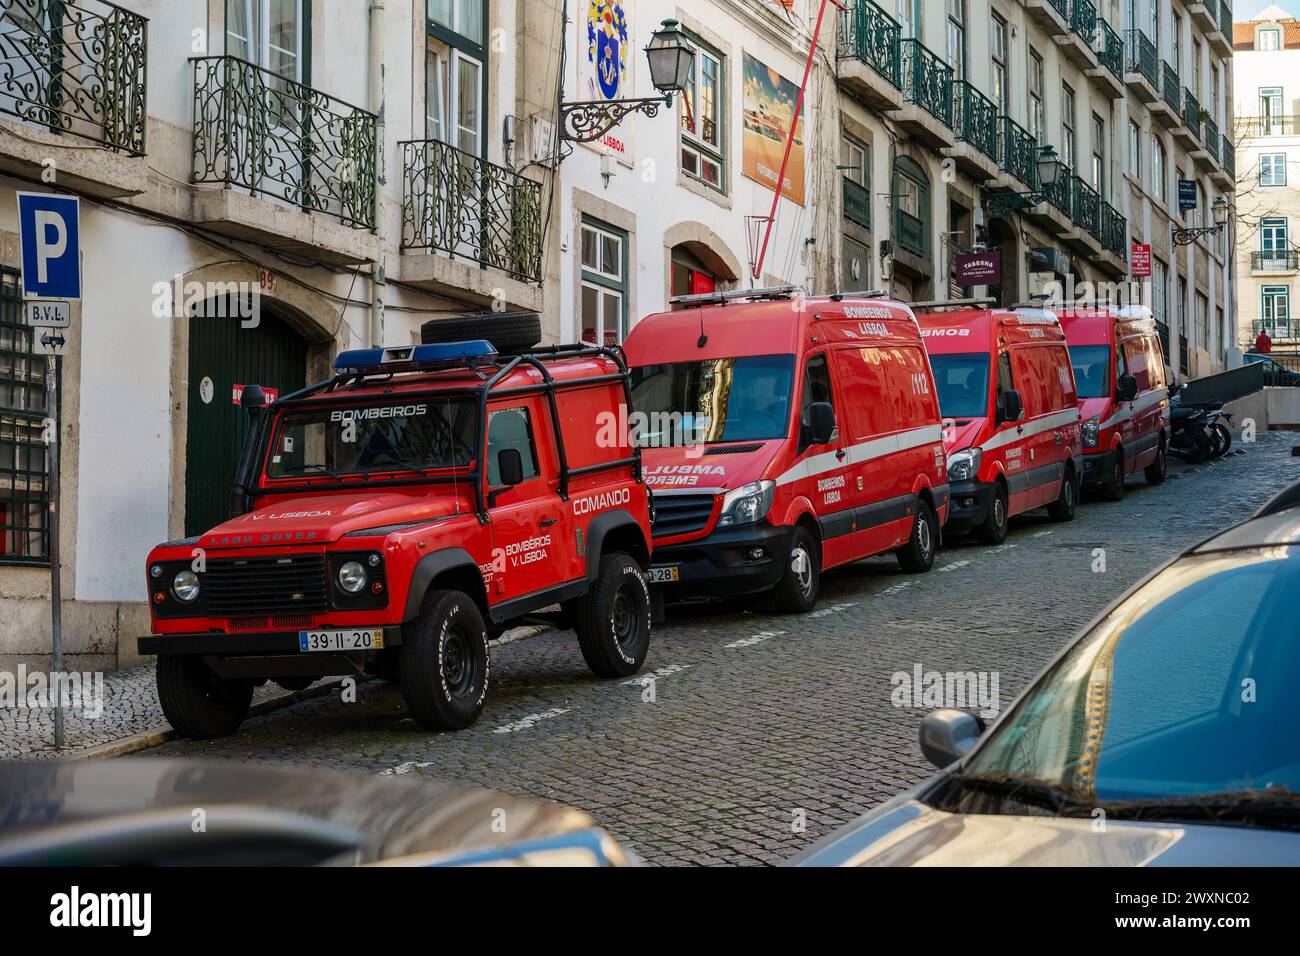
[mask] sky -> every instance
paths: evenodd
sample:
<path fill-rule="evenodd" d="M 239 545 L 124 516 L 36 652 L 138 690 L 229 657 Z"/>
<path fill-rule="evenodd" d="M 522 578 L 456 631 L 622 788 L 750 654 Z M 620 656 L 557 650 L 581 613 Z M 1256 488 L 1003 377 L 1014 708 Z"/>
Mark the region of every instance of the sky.
<path fill-rule="evenodd" d="M 1237 0 L 1231 5 L 1234 22 L 1241 22 L 1251 19 L 1269 6 L 1275 3 L 1284 9 L 1295 14 L 1295 10 L 1300 7 L 1300 3 L 1295 0 Z"/>

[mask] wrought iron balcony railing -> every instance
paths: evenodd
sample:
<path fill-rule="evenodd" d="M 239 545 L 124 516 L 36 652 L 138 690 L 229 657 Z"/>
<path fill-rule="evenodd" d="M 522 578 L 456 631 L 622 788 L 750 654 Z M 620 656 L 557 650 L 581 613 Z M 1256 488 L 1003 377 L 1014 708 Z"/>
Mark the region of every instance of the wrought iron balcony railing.
<path fill-rule="evenodd" d="M 1120 214 L 1107 202 L 1103 200 L 1100 205 L 1101 209 L 1100 221 L 1101 233 L 1100 238 L 1104 249 L 1122 258 L 1127 259 L 1127 223 L 1125 218 Z"/>
<path fill-rule="evenodd" d="M 866 187 L 846 177 L 842 179 L 843 189 L 843 213 L 845 218 L 866 228 L 870 228 L 870 192 Z"/>
<path fill-rule="evenodd" d="M 1014 176 L 1027 186 L 1033 189 L 1037 184 L 1036 164 L 1037 160 L 1037 145 L 1033 136 L 1010 117 L 1004 115 L 999 117 L 998 158 L 999 168 Z"/>
<path fill-rule="evenodd" d="M 1188 340 L 1185 334 L 1181 333 L 1178 335 L 1179 347 L 1179 365 L 1180 373 L 1185 376 L 1189 374 L 1189 359 Z"/>
<path fill-rule="evenodd" d="M 1181 85 L 1177 70 L 1166 61 L 1162 61 L 1162 93 L 1164 102 L 1170 106 L 1176 115 L 1181 115 Z"/>
<path fill-rule="evenodd" d="M 145 153 L 146 117 L 147 18 L 102 0 L 0 0 L 0 111 L 55 133 L 75 136 L 135 155 Z"/>
<path fill-rule="evenodd" d="M 1269 116 L 1251 116 L 1237 117 L 1235 129 L 1238 140 L 1272 136 L 1289 136 L 1300 135 L 1300 115 L 1271 115 Z"/>
<path fill-rule="evenodd" d="M 1270 250 L 1259 252 L 1251 252 L 1251 271 L 1286 272 L 1300 271 L 1300 252 L 1293 250 Z"/>
<path fill-rule="evenodd" d="M 902 87 L 901 60 L 901 26 L 870 0 L 852 0 L 839 14 L 840 56 L 856 59 L 870 66 L 895 87 Z"/>
<path fill-rule="evenodd" d="M 1219 160 L 1220 136 L 1217 126 L 1209 117 L 1206 117 L 1203 124 L 1203 141 L 1207 151 L 1216 162 Z"/>
<path fill-rule="evenodd" d="M 924 257 L 928 255 L 927 231 L 925 222 L 900 208 L 896 208 L 894 217 L 895 223 L 894 240 L 899 247 L 918 256 Z"/>
<path fill-rule="evenodd" d="M 1101 199 L 1099 193 L 1079 176 L 1071 176 L 1072 202 L 1072 218 L 1074 223 L 1098 239 L 1101 237 L 1100 212 Z"/>
<path fill-rule="evenodd" d="M 953 127 L 960 139 L 974 146 L 992 160 L 997 160 L 998 114 L 996 104 L 967 81 L 959 80 L 953 82 Z"/>
<path fill-rule="evenodd" d="M 1043 195 L 1049 204 L 1067 216 L 1072 216 L 1071 203 L 1073 191 L 1071 186 L 1072 172 L 1065 168 L 1062 168 L 1054 183 L 1050 185 L 1042 185 L 1041 190 Z"/>
<path fill-rule="evenodd" d="M 1156 46 L 1145 33 L 1139 29 L 1128 30 L 1127 37 L 1126 71 L 1139 73 L 1145 77 L 1153 88 L 1158 88 L 1160 81 L 1158 69 L 1159 60 Z"/>
<path fill-rule="evenodd" d="M 904 96 L 908 101 L 924 109 L 947 126 L 952 127 L 952 94 L 953 70 L 936 54 L 915 38 L 901 41 L 901 50 Z"/>
<path fill-rule="evenodd" d="M 1102 65 L 1106 67 L 1116 78 L 1122 80 L 1124 71 L 1125 53 L 1123 40 L 1104 18 L 1098 17 L 1098 31 L 1094 41 L 1094 49 Z"/>
<path fill-rule="evenodd" d="M 1098 26 L 1098 15 L 1096 5 L 1090 0 L 1073 0 L 1069 21 L 1072 31 L 1086 42 L 1091 43 L 1096 34 Z"/>
<path fill-rule="evenodd" d="M 1235 146 L 1232 141 L 1226 134 L 1223 134 L 1221 140 L 1222 145 L 1221 160 L 1224 170 L 1230 179 L 1235 182 L 1236 178 L 1235 173 Z"/>
<path fill-rule="evenodd" d="M 1183 87 L 1183 122 L 1193 134 L 1199 139 L 1201 138 L 1201 109 L 1198 101 L 1188 88 Z"/>
<path fill-rule="evenodd" d="M 376 119 L 375 115 L 236 57 L 194 57 L 194 163 L 192 179 L 197 183 L 220 183 L 288 202 L 308 213 L 329 215 L 356 229 L 374 227 Z"/>
<path fill-rule="evenodd" d="M 1219 0 L 1218 7 L 1218 14 L 1219 32 L 1223 33 L 1227 39 L 1231 42 L 1233 37 L 1233 28 L 1232 11 L 1230 5 L 1222 0 Z"/>
<path fill-rule="evenodd" d="M 541 280 L 542 217 L 542 192 L 540 183 L 437 140 L 403 141 L 403 182 L 402 249 L 426 249 L 455 257 L 465 258 L 524 280 Z"/>
<path fill-rule="evenodd" d="M 1162 356 L 1167 360 L 1170 353 L 1169 346 L 1169 339 L 1170 331 L 1167 323 L 1157 318 L 1156 322 L 1157 328 L 1157 332 L 1162 351 Z"/>

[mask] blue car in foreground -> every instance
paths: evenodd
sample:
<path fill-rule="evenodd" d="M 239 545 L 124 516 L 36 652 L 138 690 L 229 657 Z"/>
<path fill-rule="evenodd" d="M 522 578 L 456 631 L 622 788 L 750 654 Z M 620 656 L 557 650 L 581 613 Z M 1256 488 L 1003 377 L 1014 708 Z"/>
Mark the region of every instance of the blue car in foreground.
<path fill-rule="evenodd" d="M 1300 865 L 1300 609 L 1300 482 L 1278 495 L 1251 519 L 1196 546 L 1140 583 L 1077 637 L 990 729 L 964 710 L 939 710 L 926 717 L 921 727 L 921 750 L 943 772 L 836 832 L 790 862 L 807 866 L 966 865 L 1099 865 L 1230 866 Z"/>

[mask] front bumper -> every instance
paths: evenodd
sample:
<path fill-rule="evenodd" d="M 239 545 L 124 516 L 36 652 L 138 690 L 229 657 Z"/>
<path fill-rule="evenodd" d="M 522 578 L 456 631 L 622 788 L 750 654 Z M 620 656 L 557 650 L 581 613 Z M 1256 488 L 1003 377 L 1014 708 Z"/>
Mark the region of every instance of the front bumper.
<path fill-rule="evenodd" d="M 217 657 L 299 655 L 305 658 L 315 656 L 299 650 L 299 630 L 287 631 L 245 632 L 210 632 L 175 634 L 156 634 L 137 638 L 138 653 L 142 655 L 212 655 Z M 400 625 L 383 626 L 385 649 L 400 646 L 402 630 Z M 315 630 L 347 628 L 323 627 Z"/>
<path fill-rule="evenodd" d="M 1087 452 L 1083 457 L 1083 485 L 1091 485 L 1101 483 L 1109 480 L 1117 452 L 1114 450 Z"/>
<path fill-rule="evenodd" d="M 991 503 L 994 492 L 994 484 L 975 480 L 961 482 L 952 482 L 949 487 L 948 517 L 944 530 L 955 535 L 959 535 L 971 530 L 984 521 Z"/>
<path fill-rule="evenodd" d="M 691 597 L 718 597 L 757 593 L 771 589 L 779 582 L 787 567 L 793 526 L 776 526 L 762 520 L 754 524 L 718 530 L 700 540 L 654 549 L 652 563 L 655 568 L 676 566 L 679 570 L 680 581 L 656 585 L 668 600 Z M 756 559 L 750 556 L 755 549 L 761 549 L 764 554 Z"/>

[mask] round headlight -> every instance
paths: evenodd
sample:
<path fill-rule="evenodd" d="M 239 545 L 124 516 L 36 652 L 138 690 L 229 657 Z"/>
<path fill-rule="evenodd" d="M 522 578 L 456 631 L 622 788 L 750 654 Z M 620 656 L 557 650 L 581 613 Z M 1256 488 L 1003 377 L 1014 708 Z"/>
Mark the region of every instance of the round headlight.
<path fill-rule="evenodd" d="M 164 572 L 163 566 L 155 564 L 151 567 L 150 572 L 151 576 L 155 579 L 161 577 Z"/>
<path fill-rule="evenodd" d="M 348 561 L 340 566 L 337 575 L 338 583 L 342 590 L 350 594 L 356 594 L 363 590 L 367 581 L 367 575 L 363 566 L 358 561 Z"/>
<path fill-rule="evenodd" d="M 186 569 L 177 573 L 172 582 L 172 590 L 177 599 L 184 603 L 190 603 L 197 599 L 200 588 L 198 576 L 193 571 Z"/>

